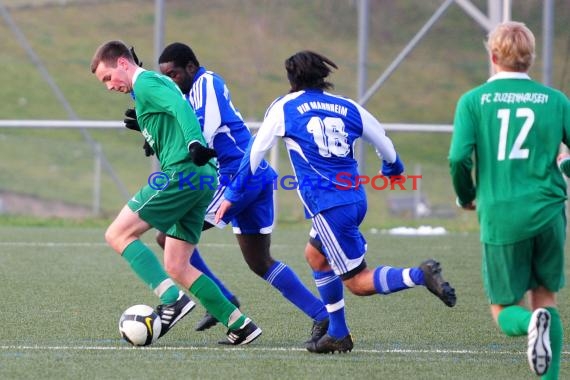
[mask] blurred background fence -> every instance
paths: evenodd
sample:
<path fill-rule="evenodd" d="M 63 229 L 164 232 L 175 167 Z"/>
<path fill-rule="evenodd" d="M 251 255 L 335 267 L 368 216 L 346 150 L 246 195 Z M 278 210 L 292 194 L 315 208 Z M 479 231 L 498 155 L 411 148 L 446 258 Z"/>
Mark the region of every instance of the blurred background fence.
<path fill-rule="evenodd" d="M 144 159 L 141 136 L 125 129 L 121 121 L 10 120 L 0 120 L 0 151 L 10 159 L 0 163 L 4 167 L 0 171 L 0 214 L 25 214 L 46 217 L 108 217 L 114 214 L 139 187 L 145 184 L 150 173 L 159 169 L 153 159 Z M 402 187 L 395 187 L 391 191 L 381 180 L 374 184 L 364 184 L 369 193 L 372 203 L 382 203 L 389 214 L 403 218 L 451 217 L 455 215 L 449 201 L 452 197 L 449 184 L 445 183 L 447 174 L 443 163 L 436 165 L 427 164 L 422 168 L 421 162 L 417 159 L 408 163 L 407 173 L 419 176 L 414 182 L 408 180 Z M 302 210 L 292 183 L 279 180 L 276 195 L 281 220 L 293 222 L 303 218 Z M 385 128 L 391 134 L 403 137 L 407 134 L 423 134 L 448 135 L 451 131 L 451 125 L 386 124 Z M 279 171 L 281 178 L 292 173 L 285 150 L 281 145 L 277 145 L 267 158 Z M 368 175 L 373 178 L 379 168 L 378 157 L 373 156 L 364 158 L 371 163 Z M 81 127 L 96 137 L 95 141 L 105 141 L 92 143 L 81 139 L 77 131 Z M 250 122 L 250 127 L 254 133 L 260 123 Z M 105 160 L 110 167 L 104 171 Z"/>
<path fill-rule="evenodd" d="M 422 174 L 419 192 L 377 191 L 367 187 L 370 205 L 366 223 L 372 226 L 385 226 L 416 218 L 418 223 L 440 221 L 457 225 L 477 223 L 473 214 L 457 213 L 448 174 L 447 153 L 455 103 L 462 93 L 488 79 L 489 69 L 483 42 L 487 33 L 486 22 L 507 16 L 526 23 L 537 35 L 538 55 L 531 76 L 567 92 L 570 82 L 570 2 L 566 0 L 400 0 L 173 0 L 165 1 L 141 0 L 8 0 L 1 2 L 0 77 L 0 131 L 0 215 L 20 214 L 69 217 L 113 216 L 133 192 L 145 183 L 154 165 L 144 157 L 142 136 L 122 128 L 119 121 L 131 102 L 128 96 L 108 93 L 89 71 L 89 63 L 96 46 L 110 39 L 120 39 L 134 46 L 147 68 L 152 69 L 161 44 L 157 42 L 157 19 L 163 19 L 161 42 L 182 41 L 192 46 L 202 64 L 226 78 L 235 104 L 247 120 L 261 120 L 268 104 L 288 89 L 282 61 L 298 50 L 309 49 L 325 54 L 340 66 L 330 78 L 339 94 L 366 101 L 366 107 L 384 123 L 406 163 L 408 173 Z M 296 223 L 303 219 L 303 211 L 294 191 L 279 191 L 279 222 Z M 371 148 L 364 144 L 359 150 L 365 173 L 373 177 L 380 165 Z M 53 122 L 64 119 L 71 123 L 111 123 L 105 128 L 40 127 L 41 121 Z M 274 152 L 281 176 L 290 174 L 289 162 L 282 146 Z M 403 131 L 397 125 L 434 125 L 437 132 Z M 37 121 L 38 126 L 25 127 L 14 125 L 19 120 Z"/>

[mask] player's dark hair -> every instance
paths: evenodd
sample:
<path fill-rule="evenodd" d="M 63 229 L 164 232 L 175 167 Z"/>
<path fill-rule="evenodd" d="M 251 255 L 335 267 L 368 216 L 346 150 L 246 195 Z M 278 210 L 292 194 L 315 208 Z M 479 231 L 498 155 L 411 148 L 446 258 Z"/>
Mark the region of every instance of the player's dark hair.
<path fill-rule="evenodd" d="M 301 51 L 288 58 L 285 62 L 285 68 L 287 72 L 288 79 L 291 85 L 291 92 L 299 91 L 304 89 L 311 88 L 319 89 L 323 90 L 333 88 L 333 84 L 324 80 L 332 72 L 331 68 L 338 69 L 337 65 L 326 57 L 317 53 L 310 51 Z"/>
<path fill-rule="evenodd" d="M 175 42 L 165 47 L 159 58 L 158 63 L 160 64 L 168 62 L 173 62 L 176 67 L 180 67 L 185 68 L 190 62 L 198 67 L 200 66 L 199 62 L 191 48 L 187 45 L 179 42 Z"/>
<path fill-rule="evenodd" d="M 133 57 L 134 63 L 140 67 L 143 67 L 143 63 L 138 57 L 134 49 L 134 46 L 131 46 L 129 50 L 130 50 L 131 54 Z"/>
<path fill-rule="evenodd" d="M 101 62 L 111 67 L 115 67 L 116 63 L 118 58 L 122 57 L 127 58 L 130 62 L 134 63 L 134 59 L 129 48 L 128 48 L 126 44 L 118 40 L 113 40 L 115 41 L 110 41 L 99 46 L 94 55 L 91 62 L 91 72 L 94 73 Z"/>

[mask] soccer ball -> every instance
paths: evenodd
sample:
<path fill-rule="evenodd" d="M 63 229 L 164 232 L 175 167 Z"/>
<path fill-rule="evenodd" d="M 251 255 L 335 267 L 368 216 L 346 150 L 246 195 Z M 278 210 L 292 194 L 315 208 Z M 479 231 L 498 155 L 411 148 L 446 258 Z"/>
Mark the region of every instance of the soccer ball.
<path fill-rule="evenodd" d="M 119 330 L 124 340 L 135 346 L 146 346 L 155 342 L 160 335 L 162 323 L 160 318 L 153 309 L 153 308 L 147 305 L 139 304 L 130 307 L 124 311 L 119 320 Z"/>

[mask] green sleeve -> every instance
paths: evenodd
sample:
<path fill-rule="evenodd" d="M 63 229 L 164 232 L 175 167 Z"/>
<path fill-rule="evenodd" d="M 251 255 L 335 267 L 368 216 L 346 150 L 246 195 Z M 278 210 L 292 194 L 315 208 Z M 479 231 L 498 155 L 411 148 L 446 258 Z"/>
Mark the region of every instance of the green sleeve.
<path fill-rule="evenodd" d="M 562 93 L 562 111 L 561 109 L 562 115 L 562 119 L 564 124 L 563 127 L 563 141 L 566 146 L 570 148 L 570 101 L 566 95 Z"/>
<path fill-rule="evenodd" d="M 563 143 L 570 149 L 570 100 L 562 92 L 562 105 L 561 109 L 563 126 Z M 558 165 L 563 174 L 570 178 L 570 157 L 565 159 L 558 163 Z"/>
<path fill-rule="evenodd" d="M 464 96 L 459 101 L 457 107 L 454 120 L 454 127 L 449 154 L 450 172 L 453 186 L 458 198 L 458 202 L 462 205 L 468 204 L 475 200 L 476 194 L 476 190 L 472 175 L 473 163 L 472 157 L 475 144 L 475 132 L 476 128 L 474 111 L 469 102 L 468 97 Z"/>
<path fill-rule="evenodd" d="M 176 119 L 179 126 L 182 130 L 186 145 L 194 141 L 198 141 L 205 145 L 205 143 L 199 122 L 193 110 L 188 102 L 174 83 L 170 83 L 164 78 L 157 78 L 151 85 L 147 87 L 148 90 L 146 94 L 148 101 L 152 103 L 157 108 L 170 115 Z"/>

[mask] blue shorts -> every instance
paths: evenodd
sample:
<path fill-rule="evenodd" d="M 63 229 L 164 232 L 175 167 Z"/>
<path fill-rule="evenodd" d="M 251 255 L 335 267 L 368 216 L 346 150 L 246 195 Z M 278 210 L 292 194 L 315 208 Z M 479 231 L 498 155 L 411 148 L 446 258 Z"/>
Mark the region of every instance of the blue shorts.
<path fill-rule="evenodd" d="M 313 223 L 310 235 L 314 239 L 320 242 L 327 260 L 336 274 L 342 277 L 352 271 L 364 265 L 364 257 L 366 252 L 367 246 L 366 240 L 359 230 L 359 226 L 364 218 L 367 210 L 367 205 L 366 201 L 361 201 L 357 203 L 339 206 L 323 211 L 316 215 L 312 219 Z"/>
<path fill-rule="evenodd" d="M 227 187 L 220 185 L 216 191 L 212 200 L 206 211 L 205 221 L 219 228 L 223 228 L 229 223 L 231 223 L 235 234 L 271 234 L 274 222 L 274 214 L 273 183 L 270 182 L 263 186 L 254 186 L 245 193 L 245 197 L 239 202 L 233 204 L 220 223 L 214 223 L 214 218 L 215 214 L 223 200 L 225 199 L 223 195 Z"/>

